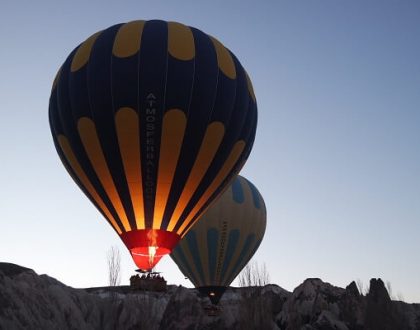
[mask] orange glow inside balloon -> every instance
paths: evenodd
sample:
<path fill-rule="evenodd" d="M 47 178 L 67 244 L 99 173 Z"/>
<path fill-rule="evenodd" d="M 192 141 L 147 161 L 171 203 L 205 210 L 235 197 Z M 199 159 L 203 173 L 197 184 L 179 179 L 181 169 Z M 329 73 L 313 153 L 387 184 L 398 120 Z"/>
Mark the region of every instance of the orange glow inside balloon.
<path fill-rule="evenodd" d="M 159 261 L 162 257 L 171 252 L 180 239 L 179 235 L 175 233 L 158 229 L 144 229 L 142 230 L 138 230 L 126 232 L 121 234 L 121 238 L 129 250 L 136 265 L 140 269 L 144 271 L 150 271 Z"/>
<path fill-rule="evenodd" d="M 158 263 L 163 256 L 172 252 L 168 249 L 159 247 L 150 246 L 148 247 L 141 247 L 135 248 L 130 251 L 133 259 L 138 268 L 142 270 L 149 271 Z"/>

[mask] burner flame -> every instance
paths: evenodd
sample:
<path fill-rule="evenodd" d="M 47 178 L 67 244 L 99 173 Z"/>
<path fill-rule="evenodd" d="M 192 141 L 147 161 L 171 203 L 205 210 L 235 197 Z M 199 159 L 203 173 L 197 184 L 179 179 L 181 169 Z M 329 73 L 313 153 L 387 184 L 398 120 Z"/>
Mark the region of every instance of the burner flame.
<path fill-rule="evenodd" d="M 156 252 L 158 248 L 157 246 L 150 246 L 148 247 L 149 257 L 149 264 L 152 265 L 154 264 L 154 260 L 156 253 Z"/>

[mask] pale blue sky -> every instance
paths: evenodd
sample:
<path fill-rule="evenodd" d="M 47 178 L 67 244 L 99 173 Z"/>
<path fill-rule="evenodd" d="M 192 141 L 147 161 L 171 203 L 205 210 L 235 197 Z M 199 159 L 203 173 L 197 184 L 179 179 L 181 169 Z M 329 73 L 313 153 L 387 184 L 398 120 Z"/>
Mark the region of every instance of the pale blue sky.
<path fill-rule="evenodd" d="M 400 293 L 407 301 L 420 302 L 420 4 L 417 0 L 372 1 L 359 0 L 221 1 L 2 1 L 0 13 L 0 147 L 1 153 L 0 164 L 0 261 L 12 262 L 32 268 L 39 273 L 47 273 L 69 285 L 79 287 L 107 285 L 106 250 L 117 244 L 123 256 L 123 283 L 127 283 L 134 267 L 131 258 L 118 237 L 72 181 L 59 161 L 50 134 L 47 116 L 50 87 L 57 70 L 72 49 L 92 33 L 114 24 L 135 19 L 155 19 L 174 20 L 200 29 L 216 37 L 235 53 L 251 76 L 258 101 L 259 121 L 255 145 L 242 174 L 256 185 L 265 199 L 268 212 L 267 232 L 255 259 L 266 264 L 273 282 L 290 290 L 309 277 L 319 277 L 335 285 L 344 286 L 358 278 L 366 284 L 371 277 L 380 277 L 392 283 L 394 295 Z M 157 266 L 171 283 L 189 285 L 168 257 Z"/>

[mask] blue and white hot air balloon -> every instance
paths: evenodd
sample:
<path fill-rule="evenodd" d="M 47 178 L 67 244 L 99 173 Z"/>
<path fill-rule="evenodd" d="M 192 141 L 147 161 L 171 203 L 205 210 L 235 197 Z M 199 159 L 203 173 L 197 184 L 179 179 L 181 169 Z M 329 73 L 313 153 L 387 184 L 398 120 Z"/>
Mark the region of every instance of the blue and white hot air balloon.
<path fill-rule="evenodd" d="M 226 289 L 253 256 L 262 241 L 266 227 L 266 210 L 263 198 L 253 184 L 241 176 L 237 176 L 231 185 L 213 205 L 209 207 L 203 215 L 180 242 L 172 252 L 171 257 L 185 276 L 189 278 L 196 288 L 209 297 L 213 304 L 217 304 Z"/>

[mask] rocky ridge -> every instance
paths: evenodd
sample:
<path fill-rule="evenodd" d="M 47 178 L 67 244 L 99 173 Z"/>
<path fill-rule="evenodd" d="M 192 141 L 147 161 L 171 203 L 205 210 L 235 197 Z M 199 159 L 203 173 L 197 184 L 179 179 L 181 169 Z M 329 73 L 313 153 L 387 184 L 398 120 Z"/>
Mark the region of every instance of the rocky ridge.
<path fill-rule="evenodd" d="M 37 275 L 33 270 L 8 263 L 0 263 L 0 329 L 179 329 L 253 329 L 310 330 L 314 329 L 325 330 L 363 330 L 420 330 L 420 304 L 411 304 L 391 300 L 382 279 L 371 279 L 369 292 L 365 295 L 360 294 L 354 281 L 345 288 L 336 287 L 319 279 L 307 279 L 291 293 L 275 285 L 268 285 L 263 287 L 229 288 L 221 300 L 217 309 L 212 308 L 208 298 L 201 296 L 197 290 L 174 286 L 169 286 L 165 293 L 134 291 L 127 287 L 76 289 L 69 287 L 46 275 Z"/>

